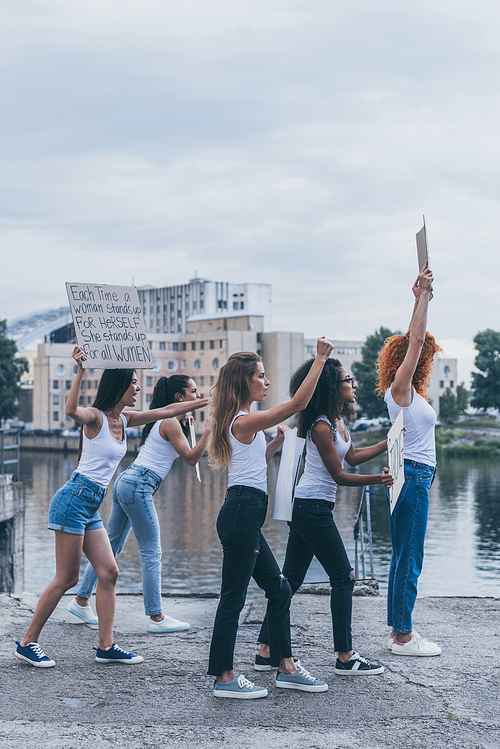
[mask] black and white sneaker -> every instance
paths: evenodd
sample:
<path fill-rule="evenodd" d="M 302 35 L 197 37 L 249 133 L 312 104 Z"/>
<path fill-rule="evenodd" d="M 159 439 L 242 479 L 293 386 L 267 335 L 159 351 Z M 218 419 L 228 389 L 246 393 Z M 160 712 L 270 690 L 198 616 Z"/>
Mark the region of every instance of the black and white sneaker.
<path fill-rule="evenodd" d="M 272 669 L 271 665 L 271 661 L 270 657 L 266 658 L 257 654 L 255 660 L 254 669 L 257 671 L 269 671 Z M 296 657 L 293 658 L 296 667 L 300 667 L 300 660 Z"/>
<path fill-rule="evenodd" d="M 348 662 L 343 662 L 337 657 L 336 665 L 334 670 L 336 675 L 374 675 L 384 673 L 384 666 L 370 662 L 361 656 L 355 651 Z"/>

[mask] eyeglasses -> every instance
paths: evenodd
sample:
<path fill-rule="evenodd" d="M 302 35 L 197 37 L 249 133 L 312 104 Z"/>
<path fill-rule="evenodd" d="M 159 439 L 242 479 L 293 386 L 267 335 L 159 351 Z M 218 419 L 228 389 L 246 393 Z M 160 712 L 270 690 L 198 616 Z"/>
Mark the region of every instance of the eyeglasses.
<path fill-rule="evenodd" d="M 346 382 L 350 384 L 353 389 L 356 385 L 356 382 L 354 377 L 353 376 L 349 376 L 340 381 L 342 382 Z"/>

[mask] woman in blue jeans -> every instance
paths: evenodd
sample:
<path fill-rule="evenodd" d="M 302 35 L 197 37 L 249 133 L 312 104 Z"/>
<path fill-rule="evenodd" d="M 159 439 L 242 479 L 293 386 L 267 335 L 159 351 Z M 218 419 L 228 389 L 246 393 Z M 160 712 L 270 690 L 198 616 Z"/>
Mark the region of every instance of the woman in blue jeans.
<path fill-rule="evenodd" d="M 335 669 L 335 674 L 351 676 L 382 674 L 385 668 L 362 657 L 352 649 L 351 618 L 354 574 L 332 514 L 335 502 L 337 485 L 360 486 L 376 484 L 390 485 L 394 482 L 387 469 L 376 475 L 357 475 L 344 472 L 344 460 L 353 467 L 386 451 L 387 440 L 366 448 L 356 449 L 352 444 L 344 419 L 353 420 L 357 386 L 353 378 L 337 359 L 329 359 L 326 363 L 313 395 L 306 408 L 299 414 L 298 429 L 300 435 L 306 439 L 307 448 L 305 469 L 296 490 L 283 571 L 290 584 L 293 595 L 302 584 L 313 557 L 317 558 L 329 577 L 331 588 L 330 600 L 335 648 L 338 654 Z M 270 669 L 268 619 L 267 614 L 258 637 L 261 645 L 255 664 L 256 671 Z M 295 393 L 312 367 L 309 360 L 297 370 L 291 379 L 290 392 Z"/>
<path fill-rule="evenodd" d="M 435 474 L 436 462 L 434 430 L 437 415 L 426 399 L 426 386 L 431 374 L 433 358 L 440 349 L 431 335 L 426 332 L 428 307 L 432 289 L 433 274 L 425 264 L 412 288 L 415 298 L 413 313 L 407 334 L 388 338 L 379 356 L 378 365 L 379 375 L 378 392 L 383 393 L 393 423 L 402 408 L 405 429 L 404 450 L 404 469 L 405 481 L 392 514 L 389 515 L 392 549 L 388 586 L 387 608 L 388 612 L 387 622 L 391 629 L 388 644 L 393 654 L 413 656 L 436 656 L 442 652 L 438 645 L 423 638 L 413 629 L 412 614 L 417 594 L 417 582 L 423 566 L 424 546 L 429 504 L 429 491 Z"/>
<path fill-rule="evenodd" d="M 317 381 L 333 347 L 323 339 L 318 339 L 316 355 L 308 375 L 291 400 L 262 411 L 251 411 L 252 405 L 264 403 L 269 382 L 266 377 L 261 358 L 253 352 L 243 352 L 232 355 L 221 369 L 212 393 L 213 430 L 209 453 L 214 468 L 228 467 L 228 490 L 217 520 L 217 530 L 223 549 L 222 587 L 213 630 L 209 661 L 208 673 L 216 678 L 213 692 L 215 697 L 246 699 L 265 697 L 268 689 L 254 684 L 233 670 L 233 657 L 239 616 L 244 604 L 251 576 L 265 592 L 268 602 L 269 638 L 271 664 L 279 669 L 275 683 L 277 687 L 313 692 L 327 691 L 327 684 L 315 678 L 301 666 L 297 667 L 292 656 L 289 613 L 291 590 L 261 532 L 267 509 L 267 463 L 283 441 L 284 428 L 279 427 L 277 436 L 267 447 L 263 430 L 273 428 L 305 407 L 314 391 Z"/>
<path fill-rule="evenodd" d="M 185 415 L 145 425 L 140 443 L 141 449 L 137 458 L 119 477 L 113 486 L 113 503 L 107 526 L 107 532 L 115 558 L 121 551 L 132 528 L 136 537 L 140 553 L 145 613 L 150 617 L 148 629 L 149 633 L 164 633 L 188 629 L 190 625 L 163 613 L 161 595 L 161 559 L 162 553 L 159 523 L 154 503 L 153 495 L 177 458 L 181 457 L 190 465 L 195 466 L 204 454 L 210 433 L 209 420 L 202 436 L 196 445 L 190 446 L 187 439 L 189 429 Z M 184 375 L 174 375 L 169 378 L 161 377 L 154 388 L 150 409 L 161 408 L 173 403 L 195 404 L 201 397 L 193 379 Z M 89 563 L 78 588 L 77 596 L 66 606 L 70 612 L 91 624 L 95 616 L 88 602 L 97 584 L 97 575 Z"/>

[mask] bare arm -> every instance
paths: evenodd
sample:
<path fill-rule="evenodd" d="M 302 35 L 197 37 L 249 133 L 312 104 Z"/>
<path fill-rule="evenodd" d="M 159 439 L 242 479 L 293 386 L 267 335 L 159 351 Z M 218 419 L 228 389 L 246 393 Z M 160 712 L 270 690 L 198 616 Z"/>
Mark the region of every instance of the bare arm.
<path fill-rule="evenodd" d="M 196 465 L 205 453 L 209 437 L 211 433 L 211 419 L 208 420 L 203 434 L 198 442 L 191 448 L 187 439 L 178 420 L 170 418 L 162 421 L 159 431 L 162 438 L 169 441 L 174 449 L 185 462 L 192 466 Z M 190 401 L 191 406 L 194 401 Z"/>
<path fill-rule="evenodd" d="M 283 443 L 284 439 L 285 433 L 289 428 L 288 426 L 281 424 L 278 427 L 277 435 L 267 446 L 265 455 L 266 459 L 266 463 L 268 463 Z"/>
<path fill-rule="evenodd" d="M 183 415 L 193 410 L 205 407 L 209 403 L 208 399 L 200 399 L 195 401 L 184 401 L 170 404 L 164 407 L 156 409 L 152 409 L 144 412 L 128 411 L 123 412 L 127 420 L 127 425 L 132 427 L 142 425 L 160 420 L 169 419 L 176 416 Z"/>
<path fill-rule="evenodd" d="M 79 400 L 82 380 L 84 372 L 82 363 L 86 358 L 82 347 L 76 346 L 71 354 L 78 365 L 78 371 L 69 391 L 65 409 L 67 414 L 79 424 L 94 426 L 99 431 L 102 425 L 102 416 L 99 410 L 93 407 L 85 407 L 79 406 Z"/>
<path fill-rule="evenodd" d="M 342 467 L 341 461 L 334 444 L 332 428 L 324 421 L 319 421 L 314 426 L 311 433 L 312 439 L 317 448 L 323 462 L 333 479 L 338 485 L 349 486 L 361 486 L 377 484 L 382 484 L 387 487 L 392 485 L 393 478 L 385 467 L 381 474 L 369 475 L 351 474 L 344 471 Z"/>
<path fill-rule="evenodd" d="M 295 394 L 291 399 L 264 411 L 254 412 L 239 417 L 233 426 L 233 433 L 237 440 L 248 445 L 253 439 L 255 434 L 259 431 L 273 427 L 284 421 L 305 408 L 313 394 L 325 363 L 333 349 L 333 344 L 320 337 L 317 342 L 317 354 L 309 372 Z"/>
<path fill-rule="evenodd" d="M 381 454 L 387 450 L 387 440 L 384 440 L 375 445 L 362 448 L 355 448 L 352 442 L 350 448 L 345 457 L 346 462 L 352 467 L 356 466 L 364 462 L 366 462 Z"/>
<path fill-rule="evenodd" d="M 395 376 L 391 391 L 395 403 L 401 407 L 407 407 L 411 405 L 412 399 L 412 381 L 420 356 L 425 339 L 429 298 L 431 292 L 433 276 L 430 270 L 425 265 L 417 279 L 419 292 L 416 298 L 414 310 L 410 324 L 408 349 L 404 359 Z"/>

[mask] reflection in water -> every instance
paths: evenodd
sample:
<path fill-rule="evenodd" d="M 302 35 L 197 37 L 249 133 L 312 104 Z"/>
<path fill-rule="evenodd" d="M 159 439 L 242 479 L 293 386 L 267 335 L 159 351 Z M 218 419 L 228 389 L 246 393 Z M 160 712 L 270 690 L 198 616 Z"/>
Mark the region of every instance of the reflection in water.
<path fill-rule="evenodd" d="M 474 462 L 450 459 L 441 461 L 430 497 L 430 510 L 424 567 L 419 586 L 419 595 L 500 595 L 500 466 L 491 462 Z M 225 493 L 226 474 L 213 472 L 204 460 L 201 465 L 202 484 L 198 483 L 193 468 L 178 459 L 154 496 L 161 526 L 163 553 L 163 589 L 165 593 L 218 593 L 222 555 L 215 527 L 215 521 Z M 55 570 L 53 533 L 47 530 L 48 509 L 51 497 L 70 475 L 75 465 L 75 455 L 64 457 L 62 453 L 22 452 L 21 476 L 26 495 L 25 590 L 40 592 L 50 580 Z M 382 487 L 374 485 L 371 489 L 375 576 L 385 590 L 391 551 L 386 499 Z M 352 531 L 360 497 L 360 489 L 339 487 L 335 517 L 350 557 L 353 562 L 354 542 Z M 138 592 L 142 590 L 138 549 L 132 533 L 119 559 L 120 575 L 117 588 L 123 592 Z M 272 520 L 270 509 L 264 532 L 280 563 L 283 559 L 288 533 L 286 523 Z M 315 559 L 305 581 L 323 581 L 327 577 Z M 272 496 L 277 475 L 278 459 L 272 459 L 269 468 L 269 488 Z M 361 467 L 363 473 L 378 473 L 383 465 L 379 459 Z M 100 512 L 105 522 L 110 512 L 111 492 L 109 492 Z M 124 470 L 132 459 L 127 456 L 120 465 L 120 471 Z M 252 582 L 250 594 L 259 590 Z"/>

